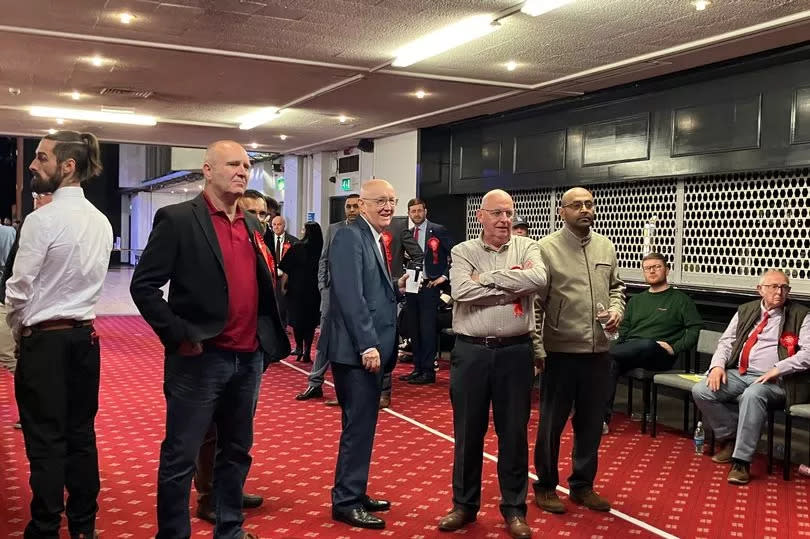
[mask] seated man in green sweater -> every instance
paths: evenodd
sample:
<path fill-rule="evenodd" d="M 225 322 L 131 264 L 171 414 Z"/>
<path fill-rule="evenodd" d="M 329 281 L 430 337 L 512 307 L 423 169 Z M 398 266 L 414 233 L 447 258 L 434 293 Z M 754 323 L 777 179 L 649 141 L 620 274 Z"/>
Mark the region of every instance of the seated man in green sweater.
<path fill-rule="evenodd" d="M 665 371 L 671 369 L 679 352 L 695 347 L 702 324 L 702 320 L 693 301 L 685 293 L 671 288 L 668 282 L 669 265 L 663 254 L 651 253 L 642 258 L 642 267 L 645 280 L 649 286 L 648 290 L 631 297 L 627 305 L 624 318 L 618 329 L 619 338 L 609 352 L 613 362 L 611 372 L 609 399 L 606 405 L 603 434 L 608 434 L 618 376 L 632 369 L 639 368 L 655 371 Z"/>

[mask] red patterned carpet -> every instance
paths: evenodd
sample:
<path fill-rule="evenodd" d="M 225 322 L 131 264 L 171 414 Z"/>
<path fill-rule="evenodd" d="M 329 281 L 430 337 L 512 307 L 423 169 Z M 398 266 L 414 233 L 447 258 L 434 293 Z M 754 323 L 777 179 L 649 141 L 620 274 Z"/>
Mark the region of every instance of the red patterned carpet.
<path fill-rule="evenodd" d="M 411 386 L 395 381 L 392 412 L 381 414 L 370 477 L 370 493 L 393 501 L 384 532 L 352 529 L 330 519 L 329 490 L 333 476 L 340 420 L 340 409 L 325 407 L 320 400 L 298 403 L 292 397 L 305 387 L 305 375 L 293 365 L 275 364 L 265 373 L 256 420 L 254 459 L 246 490 L 265 496 L 264 506 L 247 512 L 246 528 L 264 538 L 447 537 L 435 530 L 437 519 L 451 507 L 452 427 L 446 364 L 434 386 Z M 752 468 L 757 480 L 744 487 L 732 487 L 725 482 L 727 468 L 693 454 L 690 440 L 665 429 L 655 441 L 639 433 L 638 425 L 618 415 L 613 432 L 602 440 L 597 490 L 611 500 L 621 515 L 595 513 L 570 504 L 567 515 L 545 514 L 530 503 L 529 519 L 536 536 L 598 538 L 629 537 L 729 537 L 784 538 L 809 536 L 808 479 L 800 477 L 786 484 L 779 472 L 766 478 L 763 460 L 757 460 Z M 139 317 L 108 317 L 97 322 L 102 339 L 102 385 L 97 428 L 102 481 L 97 528 L 105 538 L 143 538 L 155 535 L 155 483 L 159 446 L 163 434 L 162 349 L 147 325 Z M 0 424 L 2 428 L 0 496 L 0 537 L 19 537 L 28 518 L 27 464 L 20 432 L 10 428 L 16 416 L 11 375 L 0 373 Z M 483 503 L 479 520 L 458 534 L 473 538 L 507 537 L 498 510 L 498 492 L 494 461 L 485 461 Z M 212 536 L 210 525 L 193 520 L 194 537 Z M 562 454 L 570 454 L 571 432 L 565 431 Z M 491 429 L 486 451 L 496 453 L 496 438 Z M 537 429 L 537 408 L 530 423 L 530 440 Z M 561 478 L 569 474 L 570 458 L 562 460 Z M 405 365 L 398 367 L 398 375 L 410 369 Z"/>

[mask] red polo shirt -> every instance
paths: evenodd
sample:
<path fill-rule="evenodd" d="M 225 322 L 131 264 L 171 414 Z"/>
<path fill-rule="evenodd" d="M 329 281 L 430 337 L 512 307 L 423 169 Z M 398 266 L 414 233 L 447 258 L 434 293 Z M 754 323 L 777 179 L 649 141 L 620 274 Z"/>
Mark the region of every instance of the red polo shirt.
<path fill-rule="evenodd" d="M 239 207 L 232 223 L 225 212 L 215 208 L 205 193 L 203 193 L 217 237 L 222 254 L 228 293 L 228 316 L 223 332 L 208 342 L 217 348 L 239 352 L 252 352 L 258 348 L 257 331 L 258 299 L 258 285 L 256 271 L 256 254 L 250 239 L 243 213 Z"/>

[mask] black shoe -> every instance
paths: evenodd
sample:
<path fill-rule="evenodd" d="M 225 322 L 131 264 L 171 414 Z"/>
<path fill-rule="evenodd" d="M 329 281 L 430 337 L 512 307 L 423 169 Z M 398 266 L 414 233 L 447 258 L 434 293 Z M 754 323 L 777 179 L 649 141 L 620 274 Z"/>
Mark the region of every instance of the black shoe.
<path fill-rule="evenodd" d="M 247 494 L 243 494 L 242 503 L 242 507 L 247 509 L 251 509 L 260 507 L 264 501 L 262 496 Z"/>
<path fill-rule="evenodd" d="M 308 355 L 306 355 L 302 357 L 302 361 L 305 363 L 311 363 L 312 361 L 310 356 Z"/>
<path fill-rule="evenodd" d="M 306 390 L 299 394 L 295 396 L 296 400 L 302 401 L 311 399 L 316 398 L 323 398 L 323 391 L 321 386 L 308 386 Z"/>
<path fill-rule="evenodd" d="M 302 350 L 298 348 L 296 348 L 290 352 L 290 355 L 298 356 L 302 356 L 303 354 Z"/>
<path fill-rule="evenodd" d="M 385 529 L 385 521 L 368 513 L 364 508 L 360 507 L 343 512 L 335 509 L 332 510 L 332 516 L 333 520 L 343 522 L 355 527 L 371 529 Z"/>
<path fill-rule="evenodd" d="M 423 373 L 418 376 L 408 381 L 409 384 L 416 385 L 421 385 L 434 384 L 436 380 L 435 373 Z"/>
<path fill-rule="evenodd" d="M 363 503 L 364 509 L 368 512 L 378 512 L 385 511 L 389 510 L 391 505 L 389 501 L 380 499 L 374 499 L 367 496 Z"/>
<path fill-rule="evenodd" d="M 196 513 L 196 517 L 211 524 L 216 524 L 216 515 L 214 510 L 209 508 L 203 508 L 205 507 L 198 506 Z"/>
<path fill-rule="evenodd" d="M 407 374 L 399 376 L 399 380 L 402 381 L 409 381 L 414 379 L 420 376 L 420 372 L 415 370 Z"/>

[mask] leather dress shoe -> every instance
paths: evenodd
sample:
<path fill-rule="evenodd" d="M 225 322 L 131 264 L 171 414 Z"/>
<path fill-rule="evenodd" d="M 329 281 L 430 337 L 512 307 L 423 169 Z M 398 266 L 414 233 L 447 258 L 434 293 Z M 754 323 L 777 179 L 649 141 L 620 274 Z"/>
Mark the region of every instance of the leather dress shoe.
<path fill-rule="evenodd" d="M 381 395 L 379 402 L 379 409 L 389 408 L 391 403 L 391 397 L 387 395 Z"/>
<path fill-rule="evenodd" d="M 420 376 L 420 373 L 417 371 L 413 371 L 405 375 L 399 376 L 398 380 L 403 381 L 409 381 L 414 379 Z"/>
<path fill-rule="evenodd" d="M 423 385 L 434 384 L 436 380 L 435 373 L 432 372 L 428 373 L 423 373 L 416 377 L 408 381 L 409 384 L 416 385 Z"/>
<path fill-rule="evenodd" d="M 476 520 L 476 515 L 457 508 L 453 510 L 442 518 L 439 522 L 438 527 L 439 531 L 455 531 L 460 529 L 467 524 Z"/>
<path fill-rule="evenodd" d="M 295 396 L 296 400 L 302 401 L 311 399 L 315 398 L 319 398 L 323 397 L 323 390 L 321 386 L 308 386 L 306 390 L 299 394 Z"/>
<path fill-rule="evenodd" d="M 363 507 L 359 507 L 346 511 L 339 511 L 335 509 L 332 510 L 332 516 L 333 520 L 343 522 L 355 527 L 371 529 L 385 529 L 385 521 L 367 512 Z"/>
<path fill-rule="evenodd" d="M 201 506 L 197 507 L 196 515 L 199 519 L 207 522 L 211 524 L 216 524 L 216 515 L 213 509 Z"/>
<path fill-rule="evenodd" d="M 507 529 L 511 537 L 515 539 L 529 539 L 532 535 L 532 530 L 528 525 L 524 517 L 518 515 L 514 515 L 506 518 Z"/>
<path fill-rule="evenodd" d="M 242 507 L 248 509 L 257 508 L 261 506 L 263 502 L 263 497 L 258 495 L 247 494 L 243 494 L 242 503 Z"/>
<path fill-rule="evenodd" d="M 336 399 L 331 399 L 333 400 L 328 400 L 325 402 L 323 403 L 327 406 L 339 406 L 339 401 Z"/>
<path fill-rule="evenodd" d="M 389 501 L 380 499 L 375 499 L 368 497 L 363 501 L 363 506 L 366 511 L 371 512 L 380 512 L 389 510 L 391 505 Z"/>

